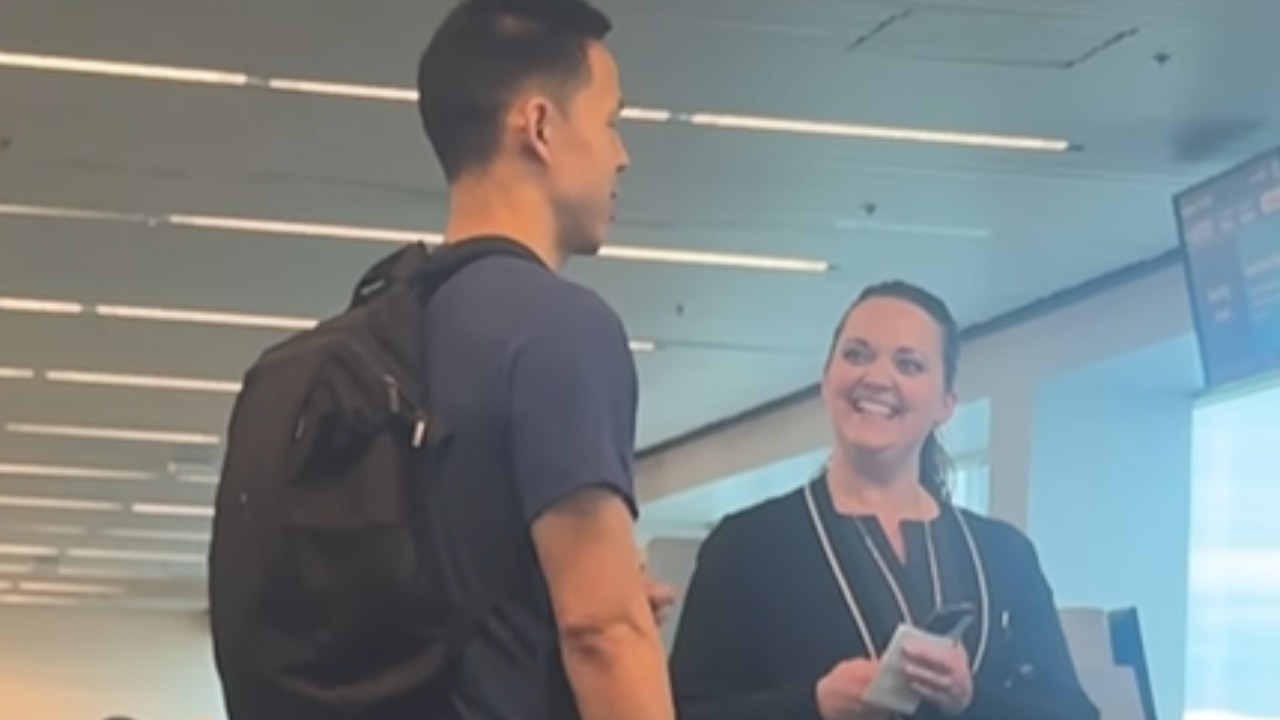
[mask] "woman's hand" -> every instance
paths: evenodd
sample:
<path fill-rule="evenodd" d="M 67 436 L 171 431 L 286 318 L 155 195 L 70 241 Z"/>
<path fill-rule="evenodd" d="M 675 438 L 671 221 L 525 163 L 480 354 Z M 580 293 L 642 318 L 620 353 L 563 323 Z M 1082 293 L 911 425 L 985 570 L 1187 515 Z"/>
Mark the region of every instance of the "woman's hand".
<path fill-rule="evenodd" d="M 912 687 L 921 697 L 949 715 L 959 715 L 968 709 L 973 697 L 973 680 L 966 651 L 962 643 L 957 642 L 949 644 L 920 643 L 903 647 L 905 670 Z"/>
<path fill-rule="evenodd" d="M 646 597 L 655 623 L 660 627 L 666 622 L 676 602 L 676 593 L 674 588 L 660 581 L 648 572 L 647 563 L 642 562 L 640 568 L 641 573 L 644 579 Z"/>
<path fill-rule="evenodd" d="M 676 594 L 674 588 L 650 576 L 646 576 L 646 593 L 649 605 L 656 624 L 660 627 L 666 622 L 676 602 Z"/>
<path fill-rule="evenodd" d="M 819 713 L 824 720 L 875 720 L 888 719 L 889 712 L 866 704 L 863 700 L 863 695 L 878 671 L 878 664 L 870 659 L 861 658 L 841 662 L 834 667 L 817 683 L 816 692 Z"/>

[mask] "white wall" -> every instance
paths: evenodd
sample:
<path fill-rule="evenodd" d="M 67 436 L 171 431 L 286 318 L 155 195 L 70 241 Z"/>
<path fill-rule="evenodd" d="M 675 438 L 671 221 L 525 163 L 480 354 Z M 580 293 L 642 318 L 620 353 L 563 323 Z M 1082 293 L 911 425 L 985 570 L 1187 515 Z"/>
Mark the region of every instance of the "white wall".
<path fill-rule="evenodd" d="M 60 608 L 0 607 L 0 717 L 4 720 L 100 720 L 116 714 L 140 720 L 221 720 L 224 716 L 208 638 L 199 616 L 156 613 L 96 613 Z"/>
<path fill-rule="evenodd" d="M 1184 706 L 1184 676 L 1188 625 L 1187 602 L 1192 476 L 1192 392 L 1200 379 L 1193 342 L 1179 340 L 1064 376 L 1042 386 L 1037 395 L 1027 527 L 1061 605 L 1109 608 L 1135 607 L 1139 610 L 1158 717 L 1181 718 Z"/>

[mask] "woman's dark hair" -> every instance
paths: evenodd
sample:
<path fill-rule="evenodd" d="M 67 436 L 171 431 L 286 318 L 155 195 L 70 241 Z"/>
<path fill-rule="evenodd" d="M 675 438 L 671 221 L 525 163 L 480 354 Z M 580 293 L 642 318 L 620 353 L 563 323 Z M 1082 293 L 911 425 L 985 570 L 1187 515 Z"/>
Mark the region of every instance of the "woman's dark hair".
<path fill-rule="evenodd" d="M 944 301 L 923 288 L 904 281 L 897 280 L 867 286 L 846 310 L 834 331 L 828 353 L 828 366 L 834 354 L 845 323 L 852 311 L 868 300 L 880 298 L 894 299 L 912 304 L 930 316 L 938 325 L 942 340 L 944 385 L 948 392 L 953 390 L 957 374 L 961 343 L 959 327 Z M 920 462 L 920 483 L 938 501 L 949 501 L 949 487 L 948 482 L 952 469 L 951 459 L 934 432 L 929 432 L 921 451 Z"/>

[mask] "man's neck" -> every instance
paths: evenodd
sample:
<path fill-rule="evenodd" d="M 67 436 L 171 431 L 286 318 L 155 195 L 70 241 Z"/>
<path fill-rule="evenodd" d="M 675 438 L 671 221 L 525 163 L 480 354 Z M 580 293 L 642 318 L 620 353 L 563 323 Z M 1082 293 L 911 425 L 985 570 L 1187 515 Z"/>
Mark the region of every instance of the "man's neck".
<path fill-rule="evenodd" d="M 503 236 L 527 246 L 549 267 L 560 271 L 566 260 L 556 241 L 556 224 L 553 212 L 544 199 L 527 184 L 507 183 L 491 177 L 472 179 L 460 179 L 451 187 L 449 219 L 444 232 L 444 242 L 449 243 L 481 236 Z"/>

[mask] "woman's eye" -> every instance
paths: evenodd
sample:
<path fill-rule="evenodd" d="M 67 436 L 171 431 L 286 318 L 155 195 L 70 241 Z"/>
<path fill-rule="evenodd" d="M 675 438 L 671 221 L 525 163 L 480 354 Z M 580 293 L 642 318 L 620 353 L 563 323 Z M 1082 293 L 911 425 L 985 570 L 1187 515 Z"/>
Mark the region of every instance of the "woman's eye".
<path fill-rule="evenodd" d="M 866 361 L 870 354 L 865 348 L 852 347 L 846 350 L 844 355 L 846 360 L 852 363 L 861 363 Z"/>
<path fill-rule="evenodd" d="M 923 364 L 917 360 L 909 358 L 903 358 L 898 361 L 899 370 L 908 374 L 916 374 L 924 370 Z"/>

